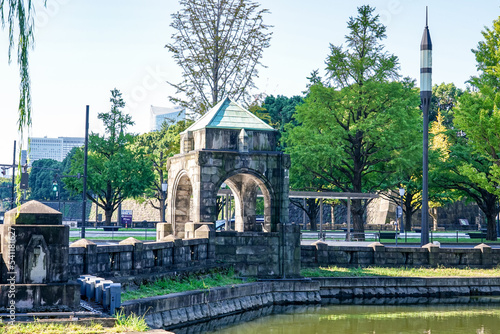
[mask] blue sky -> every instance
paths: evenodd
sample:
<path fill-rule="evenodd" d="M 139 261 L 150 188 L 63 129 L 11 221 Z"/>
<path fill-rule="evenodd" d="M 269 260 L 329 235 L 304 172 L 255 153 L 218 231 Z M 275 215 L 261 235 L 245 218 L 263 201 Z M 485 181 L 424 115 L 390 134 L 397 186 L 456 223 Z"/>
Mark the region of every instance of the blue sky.
<path fill-rule="evenodd" d="M 177 0 L 109 0 L 103 1 L 47 0 L 47 8 L 37 7 L 36 49 L 31 53 L 31 68 L 33 103 L 33 124 L 30 135 L 37 137 L 83 136 L 85 105 L 90 105 L 90 129 L 97 133 L 103 130 L 96 114 L 109 110 L 110 90 L 116 87 L 122 91 L 129 112 L 136 124 L 131 130 L 139 134 L 149 130 L 149 105 L 171 107 L 168 97 L 176 92 L 165 81 L 178 82 L 182 73 L 163 46 L 169 42 L 172 32 L 170 15 L 180 8 Z M 364 4 L 373 5 L 387 28 L 386 50 L 398 56 L 401 64 L 401 74 L 419 80 L 419 45 L 425 23 L 425 6 L 429 5 L 429 26 L 433 43 L 433 83 L 452 82 L 464 89 L 466 80 L 475 73 L 476 63 L 471 51 L 482 38 L 481 31 L 500 15 L 500 3 L 496 1 L 459 1 L 382 0 L 378 1 L 288 0 L 260 0 L 261 7 L 271 10 L 264 21 L 274 26 L 270 49 L 266 49 L 262 61 L 267 67 L 260 70 L 260 77 L 255 80 L 260 92 L 277 95 L 300 95 L 312 70 L 317 69 L 323 72 L 330 43 L 337 45 L 343 44 L 348 17 L 357 15 L 356 8 Z M 18 89 L 17 63 L 7 64 L 7 31 L 0 31 L 0 110 L 1 128 L 0 163 L 9 163 L 12 158 L 12 142 L 18 138 L 16 130 Z"/>

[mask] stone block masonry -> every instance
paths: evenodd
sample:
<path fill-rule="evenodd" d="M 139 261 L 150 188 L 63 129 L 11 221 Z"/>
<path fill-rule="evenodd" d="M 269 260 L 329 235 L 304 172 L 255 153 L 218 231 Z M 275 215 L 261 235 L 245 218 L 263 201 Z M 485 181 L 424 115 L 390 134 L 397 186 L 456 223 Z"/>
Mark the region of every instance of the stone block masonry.
<path fill-rule="evenodd" d="M 345 304 L 356 303 L 360 304 L 409 303 L 428 303 L 440 298 L 446 298 L 451 301 L 458 299 L 463 302 L 468 302 L 472 296 L 489 296 L 500 295 L 500 278 L 495 277 L 475 278 L 458 278 L 454 277 L 432 278 L 365 277 L 360 278 L 319 278 L 296 280 L 276 280 L 251 283 L 165 295 L 124 302 L 121 307 L 126 315 L 133 314 L 144 315 L 149 327 L 173 329 L 188 325 L 274 305 L 318 304 L 323 303 Z"/>
<path fill-rule="evenodd" d="M 81 275 L 89 274 L 107 277 L 120 277 L 150 274 L 193 268 L 208 268 L 214 264 L 215 254 L 215 246 L 206 239 L 192 239 L 186 240 L 178 239 L 162 242 L 143 242 L 133 238 L 129 238 L 116 245 L 97 245 L 90 241 L 82 239 L 72 244 L 69 249 L 68 272 L 73 279 Z"/>
<path fill-rule="evenodd" d="M 330 246 L 323 242 L 319 241 L 311 245 L 305 246 L 301 246 L 301 266 L 304 268 L 310 268 L 324 266 L 366 266 L 373 265 L 377 266 L 410 267 L 435 267 L 439 266 L 460 267 L 488 268 L 496 265 L 500 263 L 500 249 L 492 248 L 485 244 L 478 245 L 473 248 L 441 248 L 438 246 L 430 244 L 423 247 L 386 247 L 382 244 L 378 243 L 373 243 L 367 246 Z"/>

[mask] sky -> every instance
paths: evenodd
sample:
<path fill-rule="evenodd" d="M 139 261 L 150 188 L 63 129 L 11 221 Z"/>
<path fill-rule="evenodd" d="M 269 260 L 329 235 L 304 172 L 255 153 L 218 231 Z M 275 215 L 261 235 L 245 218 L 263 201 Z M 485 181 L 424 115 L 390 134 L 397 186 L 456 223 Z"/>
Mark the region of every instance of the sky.
<path fill-rule="evenodd" d="M 131 115 L 135 124 L 130 130 L 135 133 L 149 132 L 150 120 L 150 106 L 174 107 L 167 97 L 175 94 L 175 89 L 166 82 L 180 83 L 182 72 L 164 46 L 172 41 L 171 15 L 181 8 L 177 0 L 48 0 L 45 8 L 42 0 L 37 0 L 36 17 L 35 46 L 30 58 L 32 89 L 33 122 L 29 135 L 35 137 L 84 136 L 86 104 L 90 106 L 90 131 L 103 133 L 103 128 L 96 114 L 110 110 L 110 90 L 117 87 L 122 93 L 127 106 L 125 111 Z M 258 88 L 255 93 L 290 96 L 301 95 L 307 83 L 307 77 L 317 68 L 324 77 L 325 60 L 329 53 L 329 45 L 344 45 L 348 18 L 357 16 L 357 7 L 366 4 L 375 7 L 381 21 L 387 28 L 387 37 L 383 42 L 385 50 L 399 57 L 401 75 L 419 80 L 419 46 L 425 24 L 425 6 L 429 6 L 429 25 L 433 46 L 433 83 L 452 82 L 465 89 L 467 80 L 476 73 L 476 63 L 472 51 L 482 39 L 481 32 L 500 16 L 500 2 L 491 0 L 472 1 L 468 0 L 445 1 L 397 0 L 360 1 L 356 0 L 258 0 L 262 7 L 271 11 L 265 18 L 265 23 L 273 26 L 271 44 L 264 52 L 262 63 L 267 67 L 259 69 L 259 77 L 254 80 Z M 19 78 L 15 59 L 8 65 L 8 35 L 5 29 L 0 31 L 0 164 L 12 163 L 14 140 L 19 140 L 17 130 Z"/>

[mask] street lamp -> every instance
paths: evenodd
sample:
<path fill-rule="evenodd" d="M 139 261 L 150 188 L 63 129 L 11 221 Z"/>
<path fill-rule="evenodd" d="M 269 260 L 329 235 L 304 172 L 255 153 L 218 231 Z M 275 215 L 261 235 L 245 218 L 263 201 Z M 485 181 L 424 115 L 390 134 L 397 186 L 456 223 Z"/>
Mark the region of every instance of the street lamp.
<path fill-rule="evenodd" d="M 168 189 L 168 183 L 165 181 L 164 180 L 161 186 L 162 190 L 162 222 L 165 222 L 165 210 L 166 204 L 165 206 L 166 198 L 166 193 Z"/>
<path fill-rule="evenodd" d="M 429 110 L 432 94 L 432 46 L 431 39 L 428 27 L 427 12 L 427 7 L 426 10 L 426 26 L 425 26 L 421 42 L 420 84 L 420 92 L 423 116 L 423 159 L 422 194 L 422 201 L 421 240 L 421 247 L 429 243 L 428 207 L 428 118 Z"/>
<path fill-rule="evenodd" d="M 405 229 L 403 221 L 403 212 L 404 214 L 403 205 L 403 197 L 405 193 L 405 189 L 401 187 L 400 189 L 399 187 L 399 192 L 401 200 L 401 229 L 400 227 L 401 233 L 404 233 Z"/>

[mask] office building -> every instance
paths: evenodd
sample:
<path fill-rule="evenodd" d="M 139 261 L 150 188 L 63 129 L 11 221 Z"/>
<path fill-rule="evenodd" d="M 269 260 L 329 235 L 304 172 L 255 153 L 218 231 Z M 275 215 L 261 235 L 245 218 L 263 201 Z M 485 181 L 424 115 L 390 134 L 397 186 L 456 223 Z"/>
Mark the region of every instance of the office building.
<path fill-rule="evenodd" d="M 85 138 L 73 137 L 67 137 L 49 138 L 45 137 L 41 138 L 33 137 L 28 140 L 30 140 L 29 149 L 30 163 L 37 160 L 44 159 L 51 159 L 56 160 L 62 162 L 67 155 L 73 147 L 78 147 L 83 146 L 85 142 Z"/>

